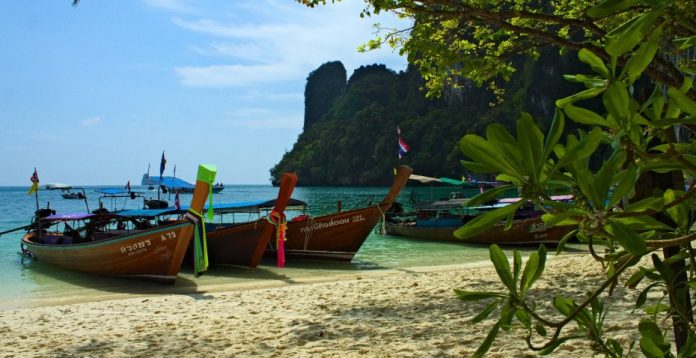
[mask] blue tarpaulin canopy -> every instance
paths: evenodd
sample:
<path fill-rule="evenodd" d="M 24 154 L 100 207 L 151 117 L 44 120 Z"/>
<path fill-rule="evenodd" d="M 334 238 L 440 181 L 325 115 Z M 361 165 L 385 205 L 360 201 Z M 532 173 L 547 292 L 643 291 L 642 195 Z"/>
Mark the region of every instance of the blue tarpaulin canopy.
<path fill-rule="evenodd" d="M 186 181 L 179 178 L 168 176 L 161 176 L 163 177 L 155 176 L 150 176 L 149 179 L 151 185 L 161 185 L 171 189 L 188 189 L 192 190 L 194 187 L 194 185 Z"/>
<path fill-rule="evenodd" d="M 213 208 L 214 212 L 218 214 L 241 212 L 259 211 L 273 208 L 275 204 L 276 199 L 267 200 L 227 203 L 214 203 Z M 116 215 L 134 217 L 153 217 L 183 213 L 191 207 L 187 205 L 182 205 L 180 210 L 178 210 L 174 207 L 170 207 L 162 209 L 145 209 L 127 210 L 116 212 Z M 287 206 L 290 207 L 300 207 L 304 208 L 308 205 L 302 201 L 294 199 L 290 199 Z M 204 211 L 209 207 L 206 204 Z"/>

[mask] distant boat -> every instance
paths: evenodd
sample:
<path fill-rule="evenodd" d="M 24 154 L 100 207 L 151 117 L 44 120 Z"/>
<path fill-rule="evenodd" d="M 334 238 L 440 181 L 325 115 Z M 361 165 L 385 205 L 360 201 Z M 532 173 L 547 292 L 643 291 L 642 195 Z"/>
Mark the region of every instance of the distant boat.
<path fill-rule="evenodd" d="M 59 183 L 49 183 L 44 186 L 45 189 L 50 190 L 67 190 L 72 188 L 72 186 L 67 184 Z"/>
<path fill-rule="evenodd" d="M 508 223 L 504 222 L 498 223 L 477 236 L 459 240 L 453 233 L 466 223 L 484 212 L 505 206 L 520 200 L 519 198 L 511 198 L 501 199 L 492 204 L 473 207 L 466 206 L 469 199 L 461 198 L 453 198 L 415 204 L 413 212 L 390 213 L 385 224 L 386 234 L 388 235 L 440 241 L 454 241 L 464 243 L 511 245 L 546 244 L 558 244 L 565 235 L 571 231 L 570 227 L 557 226 L 549 227 L 541 220 L 541 213 L 530 206 L 524 206 L 517 211 L 510 227 L 506 229 Z M 570 195 L 550 197 L 554 200 L 565 201 L 572 199 Z"/>
<path fill-rule="evenodd" d="M 21 240 L 23 252 L 42 261 L 65 269 L 94 274 L 146 279 L 169 283 L 175 283 L 184 256 L 201 220 L 197 217 L 203 207 L 209 191 L 209 185 L 213 182 L 216 171 L 214 167 L 200 165 L 198 178 L 209 178 L 211 183 L 202 179 L 198 179 L 191 203 L 191 210 L 183 219 L 152 228 L 137 227 L 129 230 L 130 220 L 111 213 L 100 214 L 84 213 L 51 215 L 38 219 L 41 223 L 54 223 L 61 222 L 66 224 L 63 231 L 30 230 Z"/>
<path fill-rule="evenodd" d="M 72 191 L 69 189 L 61 189 L 61 196 L 65 199 L 85 199 L 86 197 L 84 190 L 85 189 L 79 189 L 83 191 Z"/>
<path fill-rule="evenodd" d="M 179 192 L 180 193 L 193 193 L 194 185 L 182 179 L 170 176 L 151 176 L 147 173 L 142 176 L 141 185 L 149 187 L 163 187 L 167 191 L 173 193 Z M 214 193 L 218 193 L 224 189 L 224 184 L 220 183 L 217 183 L 213 185 L 212 189 Z"/>

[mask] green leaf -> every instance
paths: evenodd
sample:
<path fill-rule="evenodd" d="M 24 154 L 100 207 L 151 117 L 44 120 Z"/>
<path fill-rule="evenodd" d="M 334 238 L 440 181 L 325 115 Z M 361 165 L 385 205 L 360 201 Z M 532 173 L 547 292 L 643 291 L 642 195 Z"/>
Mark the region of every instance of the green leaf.
<path fill-rule="evenodd" d="M 563 132 L 564 128 L 565 121 L 563 112 L 557 108 L 554 111 L 554 117 L 553 119 L 544 144 L 544 152 L 542 156 L 544 160 L 548 159 L 553 150 L 553 149 L 560 139 Z"/>
<path fill-rule="evenodd" d="M 494 300 L 496 301 L 491 302 L 478 314 L 470 321 L 473 323 L 479 323 L 490 316 L 490 315 L 500 302 L 499 300 Z"/>
<path fill-rule="evenodd" d="M 688 229 L 690 225 L 689 220 L 689 207 L 688 202 L 673 206 L 666 209 L 667 214 L 677 225 L 681 231 L 685 233 Z M 669 203 L 677 200 L 677 195 L 681 196 L 685 193 L 679 191 L 675 191 L 671 189 L 667 189 L 663 195 L 665 202 Z"/>
<path fill-rule="evenodd" d="M 647 251 L 647 247 L 645 241 L 638 235 L 625 225 L 618 221 L 610 218 L 608 222 L 613 232 L 615 238 L 632 256 L 637 257 L 644 255 Z"/>
<path fill-rule="evenodd" d="M 654 304 L 656 305 L 647 306 L 644 310 L 647 314 L 652 315 L 653 315 L 670 311 L 670 307 L 668 305 L 662 304 Z"/>
<path fill-rule="evenodd" d="M 545 337 L 547 334 L 547 332 L 545 328 L 542 324 L 536 324 L 535 323 L 534 328 L 538 335 Z"/>
<path fill-rule="evenodd" d="M 622 172 L 623 174 L 617 184 L 612 194 L 611 199 L 609 206 L 613 207 L 620 203 L 624 197 L 626 197 L 633 192 L 636 183 L 639 177 L 639 168 L 635 166 L 630 166 L 629 168 Z"/>
<path fill-rule="evenodd" d="M 649 285 L 644 289 L 641 291 L 636 300 L 636 302 L 635 307 L 638 308 L 642 307 L 645 303 L 647 299 L 647 296 L 650 290 L 655 287 L 662 284 L 660 283 L 662 282 L 654 282 Z"/>
<path fill-rule="evenodd" d="M 527 171 L 530 177 L 531 183 L 538 183 L 538 173 L 544 161 L 542 157 L 544 150 L 543 145 L 544 135 L 529 114 L 523 113 L 522 117 L 517 122 L 517 128 L 518 144 L 517 148 L 522 157 L 523 162 L 532 169 Z"/>
<path fill-rule="evenodd" d="M 598 128 L 594 128 L 589 134 L 584 136 L 580 141 L 571 146 L 570 144 L 572 136 L 569 136 L 569 146 L 565 149 L 565 153 L 560 158 L 553 168 L 559 168 L 564 167 L 567 163 L 571 163 L 574 161 L 583 159 L 590 156 L 596 149 L 599 145 L 603 136 L 602 130 Z M 557 149 L 560 146 L 556 146 Z"/>
<path fill-rule="evenodd" d="M 567 105 L 583 100 L 593 98 L 602 93 L 607 89 L 605 88 L 591 88 L 586 90 L 585 90 L 564 98 L 556 100 L 555 104 L 557 107 L 562 108 Z"/>
<path fill-rule="evenodd" d="M 663 230 L 670 231 L 674 229 L 666 224 L 661 222 L 654 218 L 646 215 L 646 216 L 617 217 L 614 217 L 611 219 L 626 226 L 628 229 L 637 231 L 658 230 Z"/>
<path fill-rule="evenodd" d="M 639 324 L 639 331 L 641 335 L 640 344 L 641 351 L 649 358 L 661 358 L 665 357 L 669 354 L 670 344 L 666 342 L 664 336 L 655 322 L 643 319 Z"/>
<path fill-rule="evenodd" d="M 610 127 L 609 123 L 602 117 L 596 113 L 590 110 L 572 105 L 573 104 L 566 104 L 563 108 L 567 116 L 574 121 L 578 123 L 593 126 L 597 126 Z"/>
<path fill-rule="evenodd" d="M 662 24 L 658 29 L 651 34 L 648 40 L 641 45 L 636 53 L 632 56 L 624 67 L 622 73 L 622 75 L 626 74 L 628 78 L 628 82 L 631 83 L 635 82 L 652 61 L 657 51 L 661 37 L 662 29 Z"/>
<path fill-rule="evenodd" d="M 693 36 L 678 38 L 673 41 L 678 45 L 680 50 L 684 50 L 696 45 L 696 35 Z"/>
<path fill-rule="evenodd" d="M 624 209 L 625 212 L 644 212 L 650 210 L 658 212 L 661 211 L 664 205 L 664 199 L 661 197 L 649 197 L 627 205 Z"/>
<path fill-rule="evenodd" d="M 601 58 L 588 49 L 583 48 L 579 51 L 578 56 L 580 61 L 590 66 L 591 69 L 602 76 L 602 77 L 607 79 L 611 77 L 608 69 Z"/>
<path fill-rule="evenodd" d="M 678 90 L 672 87 L 668 88 L 668 95 L 671 101 L 675 102 L 677 107 L 683 111 L 693 116 L 696 116 L 696 102 L 692 100 L 688 97 Z"/>
<path fill-rule="evenodd" d="M 651 31 L 654 24 L 664 11 L 664 7 L 662 7 L 637 16 L 631 20 L 629 20 L 630 24 L 623 31 L 619 32 L 609 40 L 605 48 L 606 52 L 611 56 L 618 57 L 629 51 L 642 41 L 646 34 Z"/>
<path fill-rule="evenodd" d="M 643 269 L 639 269 L 627 279 L 626 284 L 625 282 L 626 287 L 628 287 L 632 289 L 635 289 L 645 276 L 644 270 Z"/>
<path fill-rule="evenodd" d="M 690 331 L 687 340 L 687 342 L 682 346 L 678 356 L 680 358 L 696 357 L 696 336 L 691 332 Z"/>
<path fill-rule="evenodd" d="M 597 5 L 587 10 L 587 15 L 593 18 L 602 18 L 624 10 L 629 8 L 635 4 L 636 0 L 606 0 L 601 2 Z"/>
<path fill-rule="evenodd" d="M 513 250 L 513 278 L 515 282 L 517 282 L 519 278 L 519 274 L 522 268 L 522 262 L 521 253 L 517 250 Z"/>
<path fill-rule="evenodd" d="M 474 358 L 480 358 L 484 357 L 485 353 L 487 353 L 495 339 L 496 338 L 502 324 L 502 318 L 492 327 L 485 339 L 476 351 L 472 356 Z"/>
<path fill-rule="evenodd" d="M 521 200 L 520 202 L 489 211 L 483 214 L 478 216 L 455 231 L 454 234 L 457 238 L 464 239 L 473 238 L 480 234 L 492 226 L 500 222 L 504 218 L 513 215 L 514 213 L 523 203 Z"/>
<path fill-rule="evenodd" d="M 509 263 L 507 258 L 503 252 L 497 244 L 492 244 L 489 249 L 491 261 L 493 262 L 495 268 L 497 273 L 500 278 L 502 283 L 508 288 L 511 293 L 515 293 L 516 291 L 515 284 Z"/>
<path fill-rule="evenodd" d="M 516 187 L 508 184 L 489 189 L 482 193 L 478 194 L 467 201 L 467 206 L 478 206 L 491 201 L 501 196 L 511 189 Z"/>
<path fill-rule="evenodd" d="M 468 302 L 481 300 L 493 298 L 502 298 L 507 297 L 501 293 L 493 292 L 482 292 L 466 291 L 458 289 L 454 289 L 455 292 L 458 299 Z"/>
<path fill-rule="evenodd" d="M 577 336 L 572 336 L 562 337 L 552 342 L 548 347 L 544 349 L 539 352 L 540 355 L 547 355 L 553 353 L 555 349 L 559 347 L 562 344 L 571 339 L 578 338 L 582 338 L 582 336 L 576 335 Z"/>
<path fill-rule="evenodd" d="M 516 169 L 512 167 L 504 157 L 500 153 L 498 149 L 491 145 L 488 141 L 477 135 L 470 134 L 464 136 L 460 141 L 460 149 L 463 154 L 468 157 L 490 169 L 490 171 L 500 173 L 515 174 L 519 175 Z"/>
<path fill-rule="evenodd" d="M 623 123 L 625 129 L 625 124 L 629 115 L 629 97 L 627 88 L 625 84 L 621 82 L 615 82 L 606 90 L 602 96 L 602 101 L 609 114 L 620 123 Z"/>
<path fill-rule="evenodd" d="M 576 307 L 572 299 L 560 296 L 554 296 L 553 300 L 553 304 L 556 309 L 563 315 L 567 317 L 571 315 L 575 308 Z"/>
<path fill-rule="evenodd" d="M 529 329 L 531 328 L 531 324 L 532 322 L 531 317 L 527 312 L 522 309 L 517 309 L 515 313 L 515 317 L 522 323 L 525 328 Z"/>
<path fill-rule="evenodd" d="M 526 263 L 520 282 L 520 294 L 524 297 L 526 293 L 531 285 L 539 267 L 539 254 L 535 252 L 529 255 L 529 257 Z"/>

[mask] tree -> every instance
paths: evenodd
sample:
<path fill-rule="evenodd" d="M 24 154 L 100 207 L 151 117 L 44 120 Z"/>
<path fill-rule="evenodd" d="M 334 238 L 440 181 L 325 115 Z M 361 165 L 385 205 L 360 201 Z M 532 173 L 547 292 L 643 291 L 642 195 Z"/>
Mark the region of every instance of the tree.
<path fill-rule="evenodd" d="M 654 318 L 640 322 L 641 350 L 647 356 L 671 356 L 670 345 L 655 322 L 661 313 L 672 316 L 676 349 L 680 356 L 696 355 L 696 340 L 689 286 L 695 284 L 696 267 L 691 243 L 696 237 L 693 231 L 693 208 L 696 186 L 685 187 L 684 179 L 696 176 L 695 144 L 677 142 L 674 134 L 677 127 L 692 128 L 696 121 L 696 93 L 692 87 L 693 59 L 682 54 L 696 45 L 695 3 L 688 0 L 609 0 L 593 3 L 562 0 L 558 2 L 453 0 L 418 1 L 368 0 L 363 15 L 389 10 L 415 20 L 411 29 L 386 31 L 385 37 L 368 42 L 367 49 L 387 43 L 400 48 L 426 77 L 431 96 L 440 94 L 443 87 L 458 85 L 462 77 L 481 83 L 507 78 L 514 70 L 510 60 L 517 54 L 536 55 L 542 46 L 552 45 L 564 50 L 575 50 L 594 73 L 565 76 L 569 80 L 585 85 L 585 90 L 556 102 L 556 115 L 546 137 L 528 114 L 518 121 L 516 137 L 497 124 L 489 125 L 486 138 L 469 133 L 459 142 L 463 153 L 473 160 L 463 163 L 471 171 L 499 174 L 497 178 L 509 185 L 471 199 L 474 203 L 487 201 L 501 190 L 516 187 L 525 199 L 545 209 L 544 222 L 549 225 L 573 225 L 578 238 L 587 243 L 593 255 L 607 264 L 609 279 L 597 287 L 588 300 L 578 303 L 558 295 L 552 303 L 567 318 L 557 323 L 538 316 L 525 297 L 543 271 L 546 251 L 543 247 L 528 260 L 524 269 L 519 253 L 514 254 L 512 270 L 500 248 L 491 246 L 491 258 L 508 293 L 486 292 L 457 292 L 463 300 L 488 299 L 492 301 L 476 320 L 485 318 L 499 307 L 500 318 L 477 353 L 485 354 L 500 329 L 510 327 L 515 320 L 527 331 L 529 348 L 550 352 L 570 337 L 561 335 L 564 327 L 574 320 L 604 354 L 622 357 L 624 350 L 617 342 L 603 339 L 602 320 L 606 311 L 598 296 L 618 284 L 620 275 L 649 254 L 653 267 L 642 267 L 627 282 L 633 288 L 642 280 L 650 281 L 636 305 L 644 305 L 647 292 L 660 286 L 668 293 L 669 304 L 653 306 Z M 515 205 L 484 214 L 456 232 L 461 238 L 476 234 L 501 220 L 511 220 Z M 561 187 L 576 195 L 573 205 L 560 205 L 549 200 L 548 192 Z M 633 85 L 643 74 L 657 83 L 651 95 L 642 98 Z M 597 172 L 589 168 L 589 157 L 603 146 L 611 151 Z M 569 135 L 561 143 L 566 117 L 593 129 Z M 605 110 L 599 114 L 577 103 L 599 97 Z M 532 334 L 545 336 L 545 326 L 555 330 L 544 346 L 533 346 Z M 601 256 L 593 249 L 598 245 L 606 246 L 608 254 Z M 299 0 L 309 6 L 324 2 Z M 664 259 L 654 253 L 664 249 Z"/>
<path fill-rule="evenodd" d="M 696 28 L 696 7 L 692 1 L 625 0 L 603 1 L 599 7 L 596 1 L 561 0 L 552 2 L 528 0 L 365 0 L 366 6 L 360 16 L 390 12 L 413 21 L 411 28 L 400 29 L 382 28 L 380 35 L 363 46 L 366 51 L 386 44 L 400 49 L 400 53 L 408 56 L 409 62 L 417 66 L 427 82 L 429 94 L 437 96 L 443 88 L 460 86 L 463 79 L 469 79 L 480 85 L 487 82 L 496 89 L 496 81 L 507 80 L 515 70 L 512 61 L 518 55 L 538 56 L 540 49 L 549 45 L 562 50 L 575 50 L 586 49 L 608 63 L 615 56 L 618 65 L 624 65 L 629 59 L 621 52 L 636 45 L 641 37 L 653 28 L 655 23 L 661 23 L 664 38 L 685 37 Z M 659 53 L 643 72 L 657 82 L 677 88 L 685 81 L 681 70 L 694 74 L 696 70 L 693 60 L 682 59 L 676 62 L 672 59 L 681 49 L 670 44 L 659 44 Z M 659 11 L 641 17 L 644 8 L 653 4 L 661 5 Z M 296 0 L 310 7 L 327 3 L 327 0 Z M 632 27 L 621 36 L 615 31 L 629 19 L 633 21 L 624 25 Z M 693 89 L 689 97 L 696 98 Z M 604 51 L 608 41 L 612 44 Z"/>

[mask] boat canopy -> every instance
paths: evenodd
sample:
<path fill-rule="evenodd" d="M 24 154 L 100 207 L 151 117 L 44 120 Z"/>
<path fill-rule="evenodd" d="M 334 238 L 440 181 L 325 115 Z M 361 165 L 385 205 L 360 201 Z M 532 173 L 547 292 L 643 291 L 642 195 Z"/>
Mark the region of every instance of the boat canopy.
<path fill-rule="evenodd" d="M 411 174 L 409 177 L 410 180 L 418 181 L 422 183 L 443 183 L 451 185 L 462 186 L 466 188 L 480 188 L 483 184 L 483 186 L 490 187 L 500 185 L 496 182 L 483 181 L 479 181 L 473 180 L 474 181 L 461 180 L 444 177 L 439 177 L 439 178 L 423 176 L 421 175 Z"/>
<path fill-rule="evenodd" d="M 215 203 L 213 206 L 213 211 L 217 214 L 240 212 L 245 212 L 267 210 L 271 210 L 275 205 L 276 199 L 270 199 L 272 200 L 249 201 L 245 202 L 223 203 Z M 290 198 L 288 202 L 286 210 L 291 210 L 306 209 L 307 203 L 300 200 Z M 182 210 L 188 210 L 188 206 L 181 206 Z M 204 210 L 208 210 L 209 205 L 205 205 Z"/>
<path fill-rule="evenodd" d="M 56 214 L 48 216 L 41 218 L 42 221 L 60 221 L 81 220 L 88 219 L 97 215 L 85 212 L 79 212 L 77 213 L 70 213 Z"/>
<path fill-rule="evenodd" d="M 161 176 L 163 177 L 155 176 L 150 176 L 147 178 L 149 181 L 149 183 L 145 183 L 145 178 L 143 181 L 143 185 L 159 185 L 167 187 L 169 189 L 186 189 L 193 190 L 194 185 L 182 179 L 174 177 L 168 176 Z"/>
<path fill-rule="evenodd" d="M 215 203 L 212 210 L 217 214 L 221 214 L 243 212 L 255 212 L 272 209 L 275 205 L 276 199 L 267 200 L 227 203 Z M 141 217 L 152 218 L 165 215 L 171 215 L 185 213 L 191 206 L 185 205 L 178 209 L 175 207 L 170 207 L 162 209 L 140 209 L 119 211 L 115 213 L 120 216 L 133 217 Z M 305 202 L 295 199 L 290 199 L 286 209 L 304 209 L 308 206 Z M 204 211 L 208 210 L 208 205 L 205 205 Z"/>
<path fill-rule="evenodd" d="M 140 194 L 140 192 L 134 191 L 128 191 L 127 189 L 121 188 L 102 188 L 100 189 L 96 189 L 95 192 L 106 195 L 111 196 L 124 196 L 129 195 L 132 193 Z"/>
<path fill-rule="evenodd" d="M 119 216 L 130 217 L 152 218 L 164 215 L 176 214 L 182 212 L 174 207 L 168 207 L 170 208 L 158 209 L 139 209 L 127 210 L 119 211 L 115 213 Z"/>

